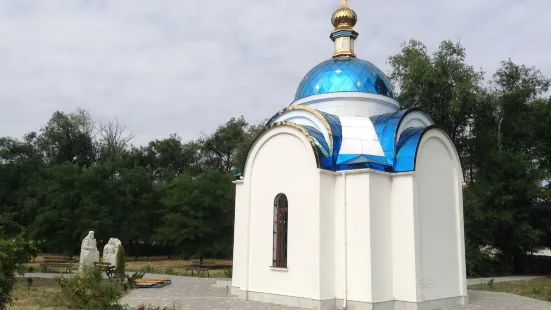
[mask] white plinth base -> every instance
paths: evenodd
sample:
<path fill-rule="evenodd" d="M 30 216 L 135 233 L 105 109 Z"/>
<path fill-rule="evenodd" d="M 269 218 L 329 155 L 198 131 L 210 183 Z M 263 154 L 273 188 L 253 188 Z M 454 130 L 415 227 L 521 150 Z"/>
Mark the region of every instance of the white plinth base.
<path fill-rule="evenodd" d="M 248 292 L 241 290 L 237 287 L 231 287 L 230 294 L 235 295 L 240 299 L 281 305 L 316 310 L 337 310 L 344 309 L 342 299 L 315 300 L 306 298 L 256 292 Z M 468 295 L 435 300 L 416 303 L 395 300 L 375 303 L 348 301 L 346 306 L 346 310 L 432 310 L 449 307 L 465 305 L 468 304 Z"/>

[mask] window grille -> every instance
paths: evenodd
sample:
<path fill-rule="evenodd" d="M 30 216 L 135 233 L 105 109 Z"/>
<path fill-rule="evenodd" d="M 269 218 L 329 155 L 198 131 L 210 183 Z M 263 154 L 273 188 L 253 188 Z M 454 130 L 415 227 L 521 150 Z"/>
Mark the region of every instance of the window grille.
<path fill-rule="evenodd" d="M 274 204 L 274 212 L 273 235 L 273 267 L 287 267 L 287 253 L 288 231 L 288 201 L 286 195 L 282 194 L 278 194 L 275 199 Z"/>

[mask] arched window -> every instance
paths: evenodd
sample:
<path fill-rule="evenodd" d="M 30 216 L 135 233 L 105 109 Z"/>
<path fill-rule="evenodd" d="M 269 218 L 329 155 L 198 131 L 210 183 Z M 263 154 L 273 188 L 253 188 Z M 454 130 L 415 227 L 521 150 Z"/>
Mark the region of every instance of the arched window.
<path fill-rule="evenodd" d="M 285 194 L 278 194 L 275 199 L 274 204 L 274 212 L 273 235 L 273 267 L 287 267 L 287 238 L 288 232 L 288 202 L 287 198 Z"/>

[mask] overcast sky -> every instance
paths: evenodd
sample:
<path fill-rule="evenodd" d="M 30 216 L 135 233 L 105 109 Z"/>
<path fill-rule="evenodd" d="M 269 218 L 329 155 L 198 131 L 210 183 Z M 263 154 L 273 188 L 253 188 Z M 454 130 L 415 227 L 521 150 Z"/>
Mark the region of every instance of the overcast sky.
<path fill-rule="evenodd" d="M 56 110 L 70 112 L 79 107 L 89 110 L 97 120 L 116 117 L 137 135 L 135 145 L 176 133 L 188 140 L 210 132 L 233 116 L 244 115 L 252 124 L 265 119 L 291 102 L 299 82 L 309 69 L 332 56 L 332 43 L 328 37 L 331 30 L 330 17 L 339 4 L 338 0 L 31 0 L 0 0 L 0 136 L 20 137 L 26 132 L 39 130 Z M 469 63 L 492 74 L 501 61 L 510 57 L 515 62 L 538 67 L 551 78 L 551 0 L 349 0 L 350 5 L 359 15 L 356 51 L 359 57 L 373 62 L 385 72 L 389 72 L 388 57 L 398 52 L 401 43 L 412 38 L 420 40 L 433 52 L 441 41 L 446 39 L 459 40 L 466 49 Z"/>

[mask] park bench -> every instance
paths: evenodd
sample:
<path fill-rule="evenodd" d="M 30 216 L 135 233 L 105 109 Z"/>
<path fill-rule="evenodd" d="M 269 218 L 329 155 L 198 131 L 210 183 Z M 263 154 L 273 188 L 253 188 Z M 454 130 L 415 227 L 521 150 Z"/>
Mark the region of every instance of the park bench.
<path fill-rule="evenodd" d="M 125 273 L 121 273 L 119 274 L 113 273 L 110 279 L 116 281 L 118 281 L 123 284 L 127 282 L 131 289 L 133 288 L 133 282 L 130 276 Z"/>
<path fill-rule="evenodd" d="M 75 263 L 71 257 L 69 256 L 45 256 L 40 266 L 43 272 L 46 272 L 48 268 L 54 267 L 59 268 L 65 268 L 65 272 L 70 273 L 72 267 Z"/>
<path fill-rule="evenodd" d="M 94 265 L 97 268 L 101 269 L 111 281 L 112 280 L 118 281 L 122 283 L 128 282 L 130 286 L 130 288 L 133 288 L 133 284 L 130 278 L 131 277 L 124 273 L 117 274 L 115 266 L 112 265 L 108 263 L 102 262 L 95 262 Z"/>
<path fill-rule="evenodd" d="M 185 269 L 186 271 L 185 275 L 187 275 L 187 271 L 191 271 L 192 277 L 194 272 L 195 272 L 199 275 L 206 272 L 208 276 L 209 277 L 210 277 L 209 270 L 213 269 L 215 264 L 214 262 L 193 261 L 192 264 Z"/>
<path fill-rule="evenodd" d="M 106 276 L 110 279 L 114 276 L 115 272 L 115 266 L 112 266 L 111 264 L 104 262 L 94 262 L 94 266 L 97 268 L 98 268 L 104 272 L 105 272 Z"/>

